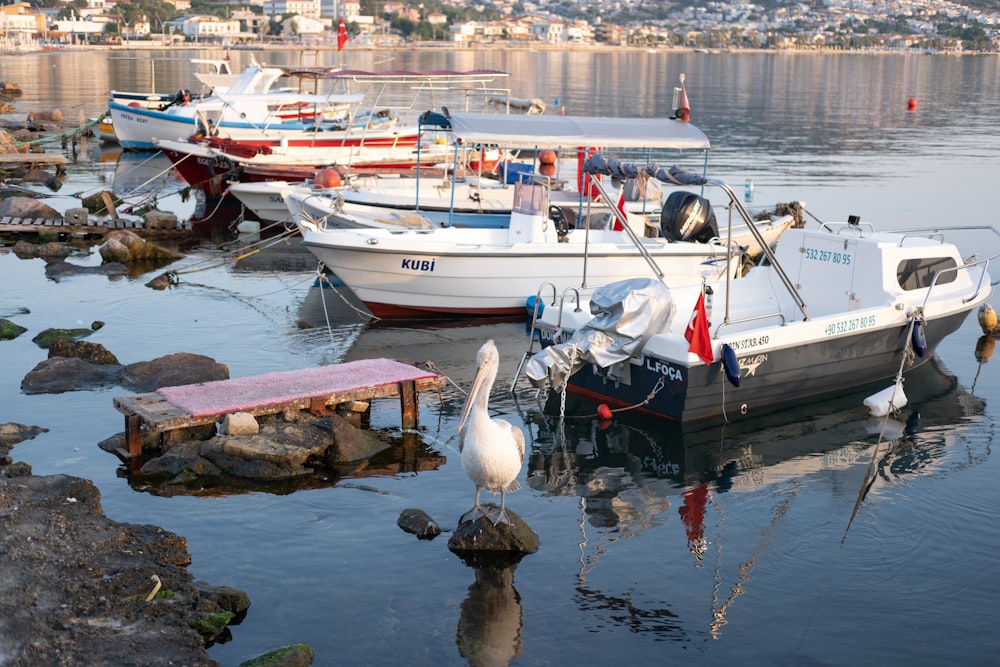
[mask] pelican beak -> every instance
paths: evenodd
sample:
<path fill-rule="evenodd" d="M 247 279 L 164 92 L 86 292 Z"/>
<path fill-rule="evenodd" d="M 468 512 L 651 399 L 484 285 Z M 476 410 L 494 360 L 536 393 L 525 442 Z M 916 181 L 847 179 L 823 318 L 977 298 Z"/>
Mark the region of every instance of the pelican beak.
<path fill-rule="evenodd" d="M 461 411 L 460 421 L 458 427 L 458 432 L 461 432 L 468 418 L 475 403 L 476 397 L 482 388 L 486 375 L 483 371 L 483 366 L 479 365 Z"/>

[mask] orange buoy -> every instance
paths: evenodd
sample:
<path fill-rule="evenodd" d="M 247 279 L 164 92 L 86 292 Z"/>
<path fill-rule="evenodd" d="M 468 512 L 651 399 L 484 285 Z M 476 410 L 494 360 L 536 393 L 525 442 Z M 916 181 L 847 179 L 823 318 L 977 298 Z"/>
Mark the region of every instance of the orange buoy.
<path fill-rule="evenodd" d="M 342 183 L 340 175 L 338 171 L 331 167 L 320 169 L 317 173 L 314 180 L 316 187 L 321 188 L 332 188 L 339 187 Z"/>
<path fill-rule="evenodd" d="M 598 406 L 598 416 L 603 420 L 610 420 L 612 417 L 612 412 L 608 405 L 603 403 Z"/>
<path fill-rule="evenodd" d="M 907 102 L 907 108 L 909 111 L 913 111 L 916 109 L 917 103 L 916 99 L 914 98 L 909 98 Z"/>
<path fill-rule="evenodd" d="M 540 164 L 545 165 L 554 165 L 556 161 L 556 153 L 552 150 L 544 150 L 539 153 L 538 159 Z"/>
<path fill-rule="evenodd" d="M 542 163 L 539 165 L 538 172 L 542 175 L 548 177 L 553 177 L 556 173 L 556 165 L 551 163 Z"/>

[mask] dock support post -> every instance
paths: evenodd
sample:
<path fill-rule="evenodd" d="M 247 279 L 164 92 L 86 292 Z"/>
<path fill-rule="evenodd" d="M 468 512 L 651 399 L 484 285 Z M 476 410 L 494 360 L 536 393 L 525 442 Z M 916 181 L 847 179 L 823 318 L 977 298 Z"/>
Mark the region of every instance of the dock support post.
<path fill-rule="evenodd" d="M 142 439 L 141 428 L 142 420 L 141 416 L 132 414 L 125 415 L 125 428 L 126 442 L 131 459 L 138 459 L 142 453 Z"/>
<path fill-rule="evenodd" d="M 402 419 L 402 429 L 408 429 L 413 428 L 417 425 L 418 415 L 418 410 L 416 398 L 417 394 L 415 383 L 414 381 L 408 381 L 399 383 L 399 392 L 401 405 Z"/>

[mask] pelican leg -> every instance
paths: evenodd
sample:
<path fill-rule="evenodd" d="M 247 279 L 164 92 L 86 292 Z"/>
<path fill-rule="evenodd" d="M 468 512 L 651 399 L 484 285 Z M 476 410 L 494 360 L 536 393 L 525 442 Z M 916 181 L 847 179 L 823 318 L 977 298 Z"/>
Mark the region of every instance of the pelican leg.
<path fill-rule="evenodd" d="M 495 526 L 499 523 L 504 523 L 512 526 L 513 523 L 505 512 L 505 490 L 501 490 L 501 501 L 499 510 L 496 514 L 492 521 L 493 525 Z"/>
<path fill-rule="evenodd" d="M 467 521 L 475 521 L 488 513 L 481 506 L 480 502 L 481 486 L 476 486 L 476 498 L 474 507 L 460 517 L 460 523 L 464 523 Z"/>

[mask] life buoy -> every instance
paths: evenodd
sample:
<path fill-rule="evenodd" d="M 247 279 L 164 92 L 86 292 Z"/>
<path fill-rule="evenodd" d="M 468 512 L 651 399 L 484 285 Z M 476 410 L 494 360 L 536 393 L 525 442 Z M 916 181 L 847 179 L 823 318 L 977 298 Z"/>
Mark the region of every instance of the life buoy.
<path fill-rule="evenodd" d="M 735 387 L 739 387 L 741 383 L 741 371 L 736 354 L 732 347 L 727 344 L 722 344 L 722 360 L 727 380 Z"/>

